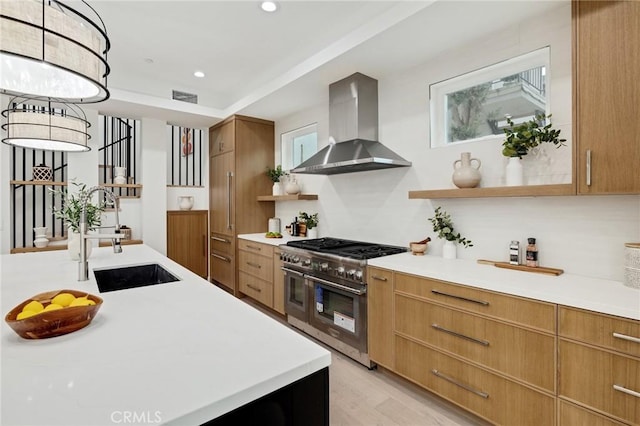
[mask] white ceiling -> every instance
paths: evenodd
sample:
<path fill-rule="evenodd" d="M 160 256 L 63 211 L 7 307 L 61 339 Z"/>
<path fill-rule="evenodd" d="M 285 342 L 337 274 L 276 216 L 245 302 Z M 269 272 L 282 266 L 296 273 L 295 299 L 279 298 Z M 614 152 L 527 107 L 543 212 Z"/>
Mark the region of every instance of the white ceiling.
<path fill-rule="evenodd" d="M 237 113 L 277 120 L 299 110 L 328 101 L 328 84 L 358 71 L 378 79 L 426 62 L 443 51 L 562 5 L 560 1 L 449 1 L 279 1 L 279 11 L 269 14 L 260 10 L 260 1 L 136 1 L 90 0 L 90 5 L 99 13 L 107 28 L 112 47 L 108 55 L 111 72 L 108 81 L 111 99 L 94 107 L 105 113 L 135 117 L 150 116 L 191 127 L 207 127 L 229 115 Z M 173 89 L 198 94 L 198 106 L 171 100 Z M 207 76 L 200 79 L 193 76 L 195 70 L 202 70 Z"/>

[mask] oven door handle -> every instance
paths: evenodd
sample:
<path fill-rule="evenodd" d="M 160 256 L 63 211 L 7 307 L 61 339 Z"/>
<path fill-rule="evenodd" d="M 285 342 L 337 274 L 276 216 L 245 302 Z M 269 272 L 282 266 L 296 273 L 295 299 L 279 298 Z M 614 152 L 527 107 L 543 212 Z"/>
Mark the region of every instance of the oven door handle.
<path fill-rule="evenodd" d="M 292 273 L 301 277 L 304 277 L 304 274 L 300 272 L 290 269 L 283 267 L 281 267 L 282 270 L 288 273 Z"/>
<path fill-rule="evenodd" d="M 350 287 L 339 284 L 319 278 L 313 276 L 307 275 L 307 278 L 316 281 L 320 282 L 329 286 L 332 287 L 346 291 L 359 296 L 363 295 L 366 293 L 366 289 L 364 290 L 357 290 Z"/>

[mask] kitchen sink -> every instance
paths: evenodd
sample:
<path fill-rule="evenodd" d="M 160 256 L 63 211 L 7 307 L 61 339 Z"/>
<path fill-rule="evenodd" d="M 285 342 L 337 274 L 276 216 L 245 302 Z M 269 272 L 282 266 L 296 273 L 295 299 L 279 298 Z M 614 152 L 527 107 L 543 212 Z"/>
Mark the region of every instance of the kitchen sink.
<path fill-rule="evenodd" d="M 154 264 L 146 264 L 113 268 L 102 268 L 93 270 L 99 290 L 101 293 L 147 286 L 179 281 L 180 279 L 162 267 L 161 265 L 153 263 Z"/>

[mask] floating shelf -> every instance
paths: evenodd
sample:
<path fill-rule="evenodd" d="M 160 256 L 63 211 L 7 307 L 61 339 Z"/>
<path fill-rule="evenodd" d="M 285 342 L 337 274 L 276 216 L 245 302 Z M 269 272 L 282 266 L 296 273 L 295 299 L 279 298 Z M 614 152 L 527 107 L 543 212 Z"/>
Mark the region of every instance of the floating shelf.
<path fill-rule="evenodd" d="M 423 190 L 409 191 L 409 199 L 435 199 L 458 198 L 474 198 L 497 197 L 525 197 L 548 196 L 566 196 L 577 195 L 573 184 L 554 184 L 552 185 L 535 185 L 523 186 L 501 187 L 469 188 L 432 190 Z"/>
<path fill-rule="evenodd" d="M 295 194 L 293 195 L 288 195 L 272 196 L 274 195 L 258 196 L 257 199 L 259 201 L 285 201 L 308 200 L 318 200 L 318 194 Z"/>
<path fill-rule="evenodd" d="M 112 188 L 132 188 L 136 189 L 138 188 L 142 189 L 142 184 L 116 184 L 103 183 L 98 185 L 100 186 Z"/>
<path fill-rule="evenodd" d="M 44 181 L 27 181 L 15 180 L 11 180 L 10 183 L 12 185 L 25 185 L 46 186 L 67 186 L 67 182 Z"/>

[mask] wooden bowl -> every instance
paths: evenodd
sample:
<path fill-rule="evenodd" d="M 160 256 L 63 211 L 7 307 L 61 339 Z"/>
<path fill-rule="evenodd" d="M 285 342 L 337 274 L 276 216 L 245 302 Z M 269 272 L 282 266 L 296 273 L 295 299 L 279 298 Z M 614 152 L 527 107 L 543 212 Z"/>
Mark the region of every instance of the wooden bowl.
<path fill-rule="evenodd" d="M 425 252 L 427 248 L 428 243 L 411 242 L 410 245 L 410 249 L 413 255 L 424 255 Z"/>
<path fill-rule="evenodd" d="M 102 304 L 103 300 L 99 297 L 81 291 L 64 289 L 38 294 L 24 301 L 11 310 L 5 317 L 7 324 L 20 336 L 26 339 L 38 339 L 54 337 L 70 333 L 78 330 L 88 325 L 97 314 Z M 45 307 L 58 293 L 70 293 L 77 297 L 82 297 L 86 296 L 95 302 L 95 305 L 85 306 L 66 307 L 61 309 L 43 312 L 33 316 L 16 321 L 16 316 L 20 313 L 25 305 L 34 300 L 41 302 Z"/>

